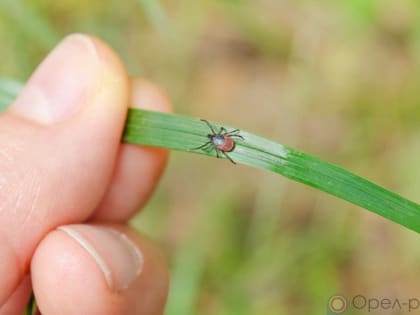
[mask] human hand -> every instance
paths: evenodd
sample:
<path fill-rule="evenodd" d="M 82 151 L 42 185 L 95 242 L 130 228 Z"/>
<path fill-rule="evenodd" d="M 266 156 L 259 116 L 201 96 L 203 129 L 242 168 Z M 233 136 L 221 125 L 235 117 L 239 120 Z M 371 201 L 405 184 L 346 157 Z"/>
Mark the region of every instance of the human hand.
<path fill-rule="evenodd" d="M 117 314 L 161 314 L 166 300 L 168 285 L 168 275 L 165 261 L 157 248 L 148 240 L 128 227 L 126 223 L 151 195 L 167 160 L 168 151 L 120 143 L 128 104 L 153 110 L 170 111 L 170 104 L 157 87 L 142 80 L 129 80 L 117 56 L 104 44 L 96 39 L 82 35 L 71 35 L 58 45 L 37 69 L 16 101 L 8 110 L 0 115 L 0 315 L 22 314 L 33 289 L 41 314 L 87 314 L 92 315 Z"/>

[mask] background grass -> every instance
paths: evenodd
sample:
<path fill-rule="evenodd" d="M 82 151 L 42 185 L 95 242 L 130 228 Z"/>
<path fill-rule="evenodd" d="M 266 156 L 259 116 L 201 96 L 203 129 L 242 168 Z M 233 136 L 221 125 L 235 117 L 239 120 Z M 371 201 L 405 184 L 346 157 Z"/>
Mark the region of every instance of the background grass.
<path fill-rule="evenodd" d="M 206 118 L 246 129 L 313 154 L 358 173 L 417 202 L 420 190 L 420 92 L 420 7 L 416 1 L 367 0 L 347 1 L 244 0 L 112 1 L 88 1 L 2 0 L 0 4 L 0 74 L 24 81 L 60 37 L 71 32 L 88 32 L 103 38 L 121 55 L 130 73 L 153 80 L 165 88 L 179 113 Z M 323 314 L 328 297 L 337 292 L 350 296 L 361 294 L 371 297 L 416 297 L 420 291 L 420 241 L 418 235 L 368 212 L 307 187 L 265 172 L 191 154 L 174 153 L 162 182 L 151 202 L 132 223 L 160 243 L 169 257 L 173 276 L 167 315 L 220 314 Z"/>

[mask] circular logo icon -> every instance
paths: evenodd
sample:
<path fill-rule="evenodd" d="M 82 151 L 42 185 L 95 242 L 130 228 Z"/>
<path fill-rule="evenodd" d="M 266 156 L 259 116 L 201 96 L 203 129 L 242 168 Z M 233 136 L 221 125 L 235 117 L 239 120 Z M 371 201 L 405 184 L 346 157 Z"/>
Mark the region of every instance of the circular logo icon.
<path fill-rule="evenodd" d="M 341 314 L 345 312 L 347 308 L 347 301 L 345 297 L 340 295 L 335 295 L 331 297 L 330 298 L 328 304 L 329 309 L 332 313 L 337 314 Z"/>

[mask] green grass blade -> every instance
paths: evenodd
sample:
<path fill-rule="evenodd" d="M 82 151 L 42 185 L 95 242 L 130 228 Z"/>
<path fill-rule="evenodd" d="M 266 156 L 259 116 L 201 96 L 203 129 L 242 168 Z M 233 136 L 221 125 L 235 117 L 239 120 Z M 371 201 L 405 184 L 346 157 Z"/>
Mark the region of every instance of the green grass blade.
<path fill-rule="evenodd" d="M 163 9 L 160 1 L 154 0 L 137 0 L 139 5 L 144 12 L 149 21 L 154 27 L 156 29 L 162 34 L 167 34 L 170 30 L 168 18 Z"/>
<path fill-rule="evenodd" d="M 314 157 L 245 131 L 240 132 L 246 141 L 237 141 L 235 150 L 228 155 L 236 162 L 271 171 L 316 188 L 358 205 L 415 231 L 420 232 L 420 206 L 361 177 L 351 173 L 342 168 L 323 161 Z M 134 109 L 130 109 L 124 135 L 125 142 L 162 147 L 175 150 L 215 156 L 214 150 L 205 151 L 192 149 L 208 141 L 206 136 L 209 132 L 208 127 L 198 119 L 184 116 Z M 220 124 L 212 123 L 216 128 L 220 128 Z M 229 130 L 235 128 L 224 126 Z"/>
<path fill-rule="evenodd" d="M 189 247 L 185 246 L 177 253 L 176 258 L 171 269 L 171 287 L 167 305 L 165 309 L 165 315 L 176 315 L 180 314 L 187 315 L 194 315 L 195 303 L 197 302 L 200 283 L 204 270 L 204 257 L 200 248 L 196 248 L 196 251 L 191 251 Z"/>
<path fill-rule="evenodd" d="M 29 1 L 19 0 L 0 0 L 0 10 L 6 14 L 16 23 L 11 27 L 16 27 L 32 40 L 33 42 L 41 44 L 44 48 L 48 49 L 58 42 L 61 36 L 56 32 L 54 28 L 44 16 L 40 12 L 35 9 L 34 4 Z"/>
<path fill-rule="evenodd" d="M 240 134 L 244 137 L 245 141 L 237 141 L 235 149 L 228 154 L 235 162 L 271 171 L 326 192 L 369 210 L 415 231 L 420 233 L 420 206 L 415 203 L 404 198 L 344 169 L 321 160 L 310 155 L 293 149 L 280 144 L 241 130 Z M 208 127 L 197 118 L 136 109 L 130 109 L 128 115 L 123 138 L 125 142 L 144 145 L 161 147 L 173 150 L 183 151 L 211 156 L 215 156 L 215 150 L 193 150 L 208 141 L 207 135 L 209 131 Z M 12 102 L 21 88 L 20 83 L 0 78 L 0 109 L 4 108 Z M 217 128 L 221 128 L 220 124 L 212 123 Z M 229 130 L 235 128 L 224 126 Z"/>

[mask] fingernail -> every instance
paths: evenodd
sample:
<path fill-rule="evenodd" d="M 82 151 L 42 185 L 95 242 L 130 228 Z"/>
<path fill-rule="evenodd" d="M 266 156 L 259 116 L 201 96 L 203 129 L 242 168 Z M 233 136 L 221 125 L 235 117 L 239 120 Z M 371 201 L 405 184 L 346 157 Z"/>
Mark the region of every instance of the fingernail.
<path fill-rule="evenodd" d="M 29 119 L 38 121 L 42 123 L 56 123 L 67 119 L 79 111 L 87 101 L 95 88 L 95 84 L 100 73 L 100 60 L 95 45 L 91 39 L 87 36 L 79 34 L 75 34 L 67 37 L 54 49 L 38 67 L 17 99 L 11 107 L 11 110 Z"/>
<path fill-rule="evenodd" d="M 114 291 L 120 291 L 128 288 L 131 283 L 138 277 L 142 270 L 143 266 L 143 255 L 136 245 L 124 234 L 116 230 L 110 228 L 90 225 L 66 225 L 58 228 L 76 241 L 92 258 L 96 263 L 104 275 L 106 282 L 110 289 Z"/>

